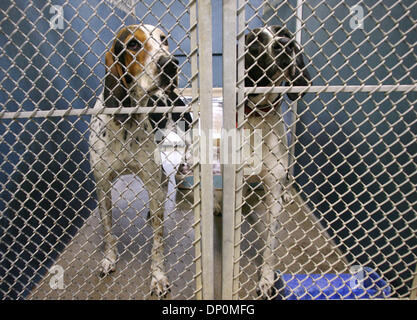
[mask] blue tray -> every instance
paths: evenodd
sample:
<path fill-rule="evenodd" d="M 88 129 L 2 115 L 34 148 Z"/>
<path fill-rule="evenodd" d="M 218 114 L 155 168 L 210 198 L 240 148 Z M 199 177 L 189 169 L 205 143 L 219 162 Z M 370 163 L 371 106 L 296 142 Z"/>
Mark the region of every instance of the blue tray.
<path fill-rule="evenodd" d="M 329 300 L 352 299 L 361 299 L 384 298 L 389 297 L 391 293 L 391 289 L 385 280 L 370 268 L 364 267 L 361 272 L 354 274 L 282 274 L 279 281 L 274 285 L 280 293 L 277 299 L 294 300 Z"/>

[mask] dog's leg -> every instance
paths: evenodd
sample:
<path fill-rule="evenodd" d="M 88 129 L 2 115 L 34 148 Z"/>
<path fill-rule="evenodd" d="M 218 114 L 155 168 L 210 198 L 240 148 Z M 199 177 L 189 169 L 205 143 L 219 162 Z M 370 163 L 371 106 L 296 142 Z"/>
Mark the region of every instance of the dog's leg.
<path fill-rule="evenodd" d="M 112 177 L 109 175 L 97 177 L 96 174 L 97 188 L 97 192 L 99 209 L 101 220 L 103 226 L 104 232 L 104 238 L 105 248 L 104 257 L 102 261 L 99 275 L 102 278 L 116 270 L 117 251 L 116 248 L 116 239 L 112 233 L 112 210 L 111 189 L 111 185 Z"/>
<path fill-rule="evenodd" d="M 180 164 L 179 164 L 177 172 L 181 175 L 186 175 L 190 173 L 192 165 L 192 153 L 191 155 L 192 149 L 191 147 L 192 143 L 192 131 L 190 130 L 185 130 L 185 128 L 184 128 L 177 130 L 177 133 L 184 142 L 184 154 L 182 155 Z"/>
<path fill-rule="evenodd" d="M 282 191 L 282 187 L 279 181 L 275 180 L 271 175 L 268 175 L 263 178 L 263 183 L 266 195 L 265 196 L 265 204 L 267 208 L 265 214 L 266 238 L 265 247 L 263 251 L 262 258 L 263 263 L 261 267 L 261 271 L 260 280 L 258 286 L 258 293 L 262 298 L 269 299 L 275 295 L 274 285 L 275 281 L 275 265 L 276 267 L 275 251 L 278 242 L 277 235 L 280 228 L 279 216 L 283 208 L 281 196 Z"/>
<path fill-rule="evenodd" d="M 155 294 L 159 298 L 164 298 L 170 291 L 170 285 L 164 270 L 164 248 L 163 241 L 164 227 L 163 223 L 164 219 L 164 201 L 166 197 L 167 181 L 162 166 L 159 162 L 160 160 L 154 161 L 153 156 L 150 151 L 158 150 L 153 142 L 148 142 L 141 146 L 142 150 L 147 152 L 140 152 L 139 158 L 146 161 L 138 172 L 138 176 L 142 181 L 149 195 L 150 201 L 149 207 L 150 211 L 150 220 L 153 230 L 153 243 L 151 253 L 151 295 Z"/>
<path fill-rule="evenodd" d="M 163 223 L 164 217 L 164 200 L 166 195 L 165 188 L 162 188 L 161 184 L 164 177 L 162 173 L 162 169 L 152 165 L 147 165 L 145 168 L 146 171 L 155 173 L 153 177 L 145 174 L 146 177 L 141 177 L 142 181 L 147 181 L 146 188 L 148 191 L 150 199 L 150 209 L 151 223 L 154 235 L 153 244 L 151 254 L 151 272 L 152 276 L 151 283 L 151 292 L 157 295 L 158 298 L 164 298 L 170 291 L 170 285 L 164 271 L 164 249 L 163 240 L 164 227 Z"/>
<path fill-rule="evenodd" d="M 222 191 L 216 190 L 214 190 L 213 198 L 214 196 L 213 203 L 213 212 L 215 216 L 221 216 L 222 214 L 222 204 L 223 196 Z"/>
<path fill-rule="evenodd" d="M 279 218 L 283 208 L 283 190 L 288 168 L 286 135 L 282 118 L 275 117 L 269 120 L 263 130 L 264 141 L 263 148 L 263 169 L 261 174 L 263 185 L 265 190 L 266 218 L 266 239 L 265 248 L 263 252 L 263 261 L 258 289 L 259 295 L 263 298 L 273 298 L 276 294 L 274 287 L 276 270 L 276 264 L 275 253 L 278 241 L 278 232 L 280 228 L 280 223 Z M 273 124 L 273 130 L 268 126 Z"/>
<path fill-rule="evenodd" d="M 182 162 L 183 167 L 181 172 L 186 173 L 187 173 L 191 170 L 192 162 L 191 148 L 192 140 L 192 135 L 191 131 L 189 132 L 185 132 L 183 133 L 185 146 L 184 151 Z"/>

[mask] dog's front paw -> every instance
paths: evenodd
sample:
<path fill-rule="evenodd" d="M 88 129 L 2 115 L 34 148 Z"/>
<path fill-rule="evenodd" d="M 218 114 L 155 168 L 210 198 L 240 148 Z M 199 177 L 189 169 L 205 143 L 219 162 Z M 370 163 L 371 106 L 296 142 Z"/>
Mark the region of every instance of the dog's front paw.
<path fill-rule="evenodd" d="M 191 168 L 188 163 L 182 163 L 178 166 L 177 175 L 179 175 L 186 176 L 193 172 L 192 171 Z"/>
<path fill-rule="evenodd" d="M 171 291 L 170 286 L 168 279 L 162 271 L 157 271 L 153 273 L 151 281 L 151 296 L 156 295 L 157 299 L 162 299 L 166 297 Z"/>
<path fill-rule="evenodd" d="M 214 191 L 214 198 L 213 207 L 214 215 L 217 216 L 221 216 L 222 214 L 222 192 L 220 191 Z"/>
<path fill-rule="evenodd" d="M 275 279 L 274 274 L 273 272 L 269 272 L 265 274 L 262 275 L 257 287 L 257 294 L 260 298 L 265 300 L 269 300 L 275 297 L 277 292 L 276 291 L 274 284 L 275 284 Z"/>
<path fill-rule="evenodd" d="M 293 200 L 293 198 L 290 192 L 289 191 L 285 191 L 285 189 L 282 195 L 282 198 L 284 203 L 291 203 Z"/>
<path fill-rule="evenodd" d="M 100 267 L 99 277 L 102 278 L 116 271 L 116 264 L 117 256 L 115 252 L 113 251 L 109 251 L 105 256 L 101 263 L 101 269 Z"/>
<path fill-rule="evenodd" d="M 220 203 L 216 203 L 215 201 L 214 206 L 214 215 L 217 216 L 221 216 L 222 214 L 222 207 Z"/>

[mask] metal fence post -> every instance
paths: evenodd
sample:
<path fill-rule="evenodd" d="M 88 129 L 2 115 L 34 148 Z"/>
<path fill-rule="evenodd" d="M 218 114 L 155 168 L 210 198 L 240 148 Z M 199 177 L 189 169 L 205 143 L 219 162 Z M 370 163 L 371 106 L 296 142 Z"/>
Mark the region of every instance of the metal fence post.
<path fill-rule="evenodd" d="M 203 299 L 214 299 L 214 257 L 213 234 L 214 227 L 213 204 L 213 160 L 209 156 L 212 152 L 206 152 L 213 149 L 212 128 L 213 121 L 212 94 L 212 31 L 211 20 L 212 14 L 211 1 L 199 1 L 198 6 L 199 65 L 200 97 L 200 126 L 201 130 L 200 145 L 200 160 L 203 160 L 201 164 L 201 221 L 202 255 L 203 289 Z"/>
<path fill-rule="evenodd" d="M 417 222 L 416 209 L 417 63 L 414 39 L 417 1 L 364 0 L 352 7 L 349 1 L 318 1 L 312 8 L 306 0 L 276 0 L 170 1 L 138 0 L 78 1 L 64 0 L 61 5 L 31 0 L 0 4 L 2 55 L 0 62 L 0 182 L 2 186 L 0 197 L 0 299 L 152 299 L 149 247 L 156 234 L 147 215 L 151 197 L 144 187 L 151 179 L 135 179 L 132 174 L 113 181 L 112 218 L 118 253 L 116 272 L 104 280 L 98 277 L 103 257 L 102 242 L 103 234 L 95 197 L 97 185 L 89 158 L 95 144 L 87 139 L 96 133 L 106 139 L 103 149 L 111 149 L 115 140 L 126 141 L 113 155 L 129 169 L 136 152 L 129 148 L 139 142 L 133 135 L 139 128 L 119 131 L 111 127 L 113 114 L 143 115 L 144 120 L 150 113 L 169 116 L 173 113 L 193 115 L 191 122 L 193 159 L 192 174 L 176 171 L 183 155 L 175 139 L 181 135 L 178 130 L 141 159 L 146 161 L 160 154 L 168 179 L 156 182 L 160 188 L 169 185 L 164 201 L 163 262 L 171 290 L 168 299 L 217 299 L 221 285 L 221 299 L 253 299 L 258 297 L 259 262 L 271 225 L 272 202 L 282 196 L 263 182 L 263 190 L 254 187 L 243 197 L 242 192 L 250 177 L 244 175 L 245 166 L 243 128 L 252 127 L 250 116 L 243 113 L 250 94 L 268 95 L 273 93 L 288 102 L 287 93 L 309 93 L 298 103 L 289 103 L 292 118 L 279 139 L 286 137 L 290 129 L 292 141 L 285 151 L 289 153 L 289 193 L 282 197 L 284 210 L 274 217 L 279 223 L 272 238 L 278 245 L 269 246 L 278 263 L 270 268 L 279 272 L 284 283 L 289 275 L 317 274 L 321 277 L 344 274 L 363 267 L 372 268 L 382 277 L 381 292 L 368 294 L 372 298 L 417 299 Z M 175 90 L 183 104 L 108 108 L 102 102 L 104 59 L 120 29 L 133 23 L 153 25 L 165 33 L 171 53 L 178 58 L 178 85 Z M 305 66 L 312 77 L 311 87 L 285 86 L 266 71 L 272 65 L 258 54 L 254 61 L 272 81 L 245 88 L 245 79 L 249 80 L 251 66 L 246 66 L 245 34 L 258 27 L 268 27 L 272 36 L 277 24 L 291 29 L 295 17 L 295 38 L 306 60 Z M 223 134 L 221 140 L 221 160 L 223 179 L 223 217 L 214 217 L 213 149 L 213 73 L 216 68 L 212 47 L 220 37 L 223 44 Z M 223 9 L 223 34 L 212 35 L 212 9 Z M 268 134 L 276 128 L 266 111 L 259 114 Z M 271 41 L 262 50 L 276 52 Z M 168 129 L 182 129 L 180 121 Z M 272 173 L 272 165 L 258 176 Z M 152 36 L 154 41 L 164 43 L 163 37 Z"/>
<path fill-rule="evenodd" d="M 294 182 L 295 184 L 294 177 L 294 168 L 295 152 L 296 136 L 295 138 L 296 130 L 296 125 L 298 118 L 298 101 L 293 101 L 295 102 L 290 103 L 291 115 L 291 129 L 290 127 L 291 137 L 289 148 L 288 166 L 289 174 L 288 181 L 291 186 Z M 298 44 L 302 47 L 302 41 L 301 32 L 303 17 L 303 0 L 297 0 L 296 23 L 296 28 L 295 37 Z"/>
<path fill-rule="evenodd" d="M 192 148 L 193 160 L 193 196 L 194 226 L 194 233 L 195 237 L 194 241 L 195 255 L 195 263 L 196 299 L 201 300 L 203 297 L 202 262 L 201 237 L 201 200 L 200 177 L 199 145 L 199 137 L 197 134 L 193 134 Z M 191 75 L 192 99 L 191 103 L 193 114 L 198 116 L 199 112 L 199 107 L 198 100 L 199 96 L 198 77 L 198 54 L 197 19 L 197 14 L 196 1 L 190 1 L 190 37 L 191 51 L 190 55 L 191 69 Z M 199 121 L 194 121 L 192 127 L 193 132 L 198 132 Z"/>
<path fill-rule="evenodd" d="M 233 299 L 238 299 L 240 286 L 239 279 L 240 276 L 241 240 L 242 208 L 244 203 L 242 194 L 244 181 L 243 176 L 244 170 L 242 152 L 242 145 L 241 141 L 242 137 L 242 131 L 244 119 L 245 97 L 245 85 L 244 81 L 245 71 L 245 61 L 244 57 L 245 51 L 245 0 L 238 0 L 237 19 L 237 41 L 238 45 L 237 54 L 237 79 L 236 83 L 237 95 L 237 158 L 239 165 L 236 171 L 236 175 L 235 202 L 236 200 L 235 211 L 234 240 L 234 263 L 233 267 L 234 271 L 233 280 Z"/>
<path fill-rule="evenodd" d="M 229 147 L 229 142 L 222 138 L 221 145 L 222 159 L 227 159 L 227 163 L 222 163 L 223 193 L 222 220 L 223 218 L 222 247 L 222 299 L 232 300 L 233 288 L 234 232 L 235 222 L 235 216 L 236 165 L 232 161 L 235 146 Z M 224 0 L 223 3 L 223 103 L 223 124 L 222 129 L 229 132 L 236 129 L 236 53 L 236 1 L 230 0 Z"/>

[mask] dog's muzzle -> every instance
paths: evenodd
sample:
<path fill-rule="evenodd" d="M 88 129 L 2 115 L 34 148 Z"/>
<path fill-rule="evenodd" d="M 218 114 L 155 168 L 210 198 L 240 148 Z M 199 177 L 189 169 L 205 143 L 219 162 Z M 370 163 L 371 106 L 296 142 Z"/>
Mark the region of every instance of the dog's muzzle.
<path fill-rule="evenodd" d="M 291 39 L 284 37 L 277 39 L 273 44 L 272 42 L 271 48 L 272 54 L 273 54 L 278 65 L 282 68 L 282 67 L 286 67 L 291 63 L 292 55 L 292 49 L 290 45 L 290 43 Z"/>
<path fill-rule="evenodd" d="M 161 56 L 157 62 L 157 68 L 159 76 L 159 84 L 158 82 L 159 87 L 165 90 L 171 90 L 176 87 L 177 87 L 178 83 L 177 75 L 178 73 L 178 67 L 179 61 L 175 57 Z"/>

